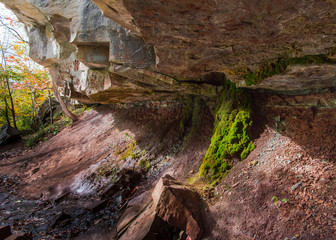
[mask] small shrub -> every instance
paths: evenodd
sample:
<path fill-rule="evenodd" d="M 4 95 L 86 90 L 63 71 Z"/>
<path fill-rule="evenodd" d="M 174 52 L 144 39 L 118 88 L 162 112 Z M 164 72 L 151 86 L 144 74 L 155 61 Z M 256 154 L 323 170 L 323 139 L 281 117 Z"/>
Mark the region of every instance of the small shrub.
<path fill-rule="evenodd" d="M 48 127 L 38 130 L 36 133 L 30 135 L 24 139 L 24 144 L 27 148 L 31 148 L 39 142 L 42 141 L 44 141 L 44 137 L 48 130 Z"/>
<path fill-rule="evenodd" d="M 35 145 L 35 138 L 33 137 L 29 137 L 24 140 L 24 145 L 28 148 L 30 148 Z"/>
<path fill-rule="evenodd" d="M 72 121 L 69 117 L 65 117 L 64 120 L 65 126 L 69 126 L 72 122 Z"/>

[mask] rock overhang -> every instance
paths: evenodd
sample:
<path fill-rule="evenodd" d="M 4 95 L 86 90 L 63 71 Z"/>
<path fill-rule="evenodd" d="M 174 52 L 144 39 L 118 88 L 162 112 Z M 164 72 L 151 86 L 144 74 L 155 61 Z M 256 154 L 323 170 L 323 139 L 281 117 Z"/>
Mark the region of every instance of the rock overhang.
<path fill-rule="evenodd" d="M 221 81 L 227 79 L 234 82 L 240 87 L 248 87 L 252 89 L 269 89 L 275 91 L 302 91 L 308 89 L 323 89 L 336 86 L 336 74 L 334 61 L 336 54 L 336 3 L 332 1 L 274 0 L 226 1 L 194 1 L 186 0 L 177 2 L 154 0 L 137 1 L 131 0 L 86 0 L 66 1 L 18 0 L 12 1 L 2 0 L 6 6 L 14 11 L 20 20 L 30 27 L 29 33 L 31 56 L 37 62 L 52 69 L 52 77 L 59 86 L 71 89 L 72 97 L 88 102 L 112 103 L 117 101 L 126 102 L 181 96 L 190 94 L 217 97 L 221 89 Z M 249 82 L 246 76 L 238 71 L 244 69 L 254 74 L 275 59 L 290 59 L 307 58 L 307 56 L 321 56 L 329 61 L 310 62 L 303 64 L 291 61 L 282 71 L 264 75 L 261 81 Z M 226 74 L 218 80 L 209 77 L 217 74 Z"/>

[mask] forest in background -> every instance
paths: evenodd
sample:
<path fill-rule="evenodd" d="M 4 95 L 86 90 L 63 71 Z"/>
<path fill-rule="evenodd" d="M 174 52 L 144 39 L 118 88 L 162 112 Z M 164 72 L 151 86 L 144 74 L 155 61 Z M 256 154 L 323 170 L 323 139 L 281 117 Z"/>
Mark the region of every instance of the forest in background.
<path fill-rule="evenodd" d="M 0 126 L 6 124 L 21 130 L 29 130 L 33 119 L 37 114 L 39 106 L 47 99 L 50 99 L 52 95 L 50 76 L 47 70 L 33 61 L 29 57 L 29 47 L 24 25 L 18 21 L 11 12 L 0 6 L 2 15 L 0 18 L 0 56 L 1 58 L 0 67 Z"/>

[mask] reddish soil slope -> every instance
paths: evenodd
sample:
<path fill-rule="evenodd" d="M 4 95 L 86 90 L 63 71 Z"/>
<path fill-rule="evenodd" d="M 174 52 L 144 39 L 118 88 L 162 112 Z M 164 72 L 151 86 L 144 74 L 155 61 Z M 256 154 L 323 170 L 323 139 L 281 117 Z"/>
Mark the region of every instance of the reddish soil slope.
<path fill-rule="evenodd" d="M 277 106 L 259 107 L 255 114 L 253 134 L 256 148 L 245 161 L 237 163 L 219 185 L 212 188 L 203 188 L 205 183 L 198 184 L 200 192 L 209 204 L 209 211 L 204 239 L 336 239 L 336 205 L 335 158 L 336 122 L 334 118 L 336 111 L 329 109 L 317 109 Z M 139 166 L 140 157 L 130 155 L 131 151 L 143 154 L 141 158 L 147 160 L 152 164 L 145 181 L 139 182 L 138 192 L 151 189 L 160 176 L 167 173 L 186 183 L 190 177 L 197 178 L 197 172 L 210 141 L 213 121 L 211 114 L 207 109 L 203 109 L 203 114 L 200 118 L 200 126 L 195 135 L 186 142 L 179 125 L 183 115 L 183 108 L 178 102 L 131 106 L 125 108 L 115 108 L 103 106 L 81 115 L 79 121 L 64 129 L 56 136 L 32 150 L 25 152 L 14 158 L 8 155 L 0 161 L 0 176 L 19 176 L 21 180 L 17 186 L 17 194 L 26 198 L 54 198 L 69 190 L 76 179 L 86 179 L 77 177 L 85 175 L 92 166 L 101 162 L 111 163 L 122 162 L 122 166 L 130 168 Z M 104 220 L 98 219 L 93 221 L 104 222 Z M 24 223 L 20 230 L 25 230 Z"/>

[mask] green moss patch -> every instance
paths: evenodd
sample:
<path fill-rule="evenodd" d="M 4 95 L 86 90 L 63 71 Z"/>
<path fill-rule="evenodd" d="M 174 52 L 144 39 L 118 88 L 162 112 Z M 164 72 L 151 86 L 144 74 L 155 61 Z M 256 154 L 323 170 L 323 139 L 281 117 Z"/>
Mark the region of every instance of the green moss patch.
<path fill-rule="evenodd" d="M 249 136 L 249 129 L 252 124 L 251 115 L 250 97 L 245 91 L 235 88 L 235 85 L 229 82 L 226 85 L 222 94 L 220 102 L 216 110 L 216 117 L 214 127 L 214 132 L 211 141 L 210 147 L 209 147 L 200 169 L 200 174 L 212 181 L 220 180 L 230 168 L 229 160 L 236 157 L 244 160 L 247 156 L 255 147 L 252 143 Z"/>
<path fill-rule="evenodd" d="M 281 74 L 285 72 L 288 66 L 293 65 L 300 65 L 323 64 L 336 64 L 336 61 L 331 59 L 324 55 L 310 55 L 301 57 L 293 58 L 286 58 L 286 57 L 275 59 L 261 65 L 258 70 L 252 72 L 249 68 L 245 67 L 240 68 L 234 71 L 237 74 L 242 76 L 245 80 L 246 85 L 249 86 L 257 84 L 261 82 L 266 78 L 279 74 Z"/>
<path fill-rule="evenodd" d="M 142 169 L 146 172 L 148 172 L 151 168 L 150 162 L 147 160 L 141 159 L 139 164 L 141 168 Z"/>

